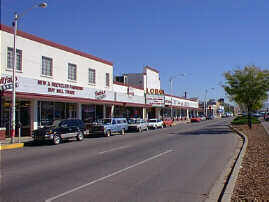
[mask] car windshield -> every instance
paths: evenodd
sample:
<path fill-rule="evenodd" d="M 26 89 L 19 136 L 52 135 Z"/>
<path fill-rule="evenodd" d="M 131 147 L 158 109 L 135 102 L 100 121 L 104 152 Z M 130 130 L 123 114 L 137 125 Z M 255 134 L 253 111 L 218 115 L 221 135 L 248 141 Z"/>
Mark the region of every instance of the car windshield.
<path fill-rule="evenodd" d="M 110 124 L 111 123 L 111 119 L 104 119 L 103 122 L 103 124 Z"/>
<path fill-rule="evenodd" d="M 53 121 L 53 122 L 52 126 L 55 127 L 59 127 L 59 124 L 63 121 L 61 120 L 57 120 Z"/>
<path fill-rule="evenodd" d="M 158 120 L 156 120 L 152 119 L 154 120 L 149 120 L 149 122 L 156 122 Z"/>
<path fill-rule="evenodd" d="M 139 123 L 139 120 L 135 119 L 128 119 L 128 123 L 131 124 Z"/>

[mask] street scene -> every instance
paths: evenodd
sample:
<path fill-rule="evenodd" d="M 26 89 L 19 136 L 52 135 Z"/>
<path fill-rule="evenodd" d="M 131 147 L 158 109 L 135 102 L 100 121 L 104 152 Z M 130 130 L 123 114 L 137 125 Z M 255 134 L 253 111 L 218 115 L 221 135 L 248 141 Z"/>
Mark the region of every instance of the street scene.
<path fill-rule="evenodd" d="M 226 164 L 233 157 L 233 153 L 240 144 L 240 138 L 233 134 L 226 125 L 231 119 L 221 119 L 195 123 L 182 123 L 174 127 L 145 131 L 141 133 L 128 133 L 124 135 L 115 135 L 109 138 L 99 137 L 86 138 L 81 142 L 71 140 L 57 146 L 44 144 L 40 145 L 33 145 L 29 141 L 22 150 L 6 150 L 2 152 L 2 189 L 1 196 L 4 201 L 146 201 L 191 201 L 203 201 L 208 197 L 210 190 L 214 185 Z"/>
<path fill-rule="evenodd" d="M 69 1 L 35 1 L 1 0 L 0 5 L 1 12 L 0 27 L 0 201 L 45 202 L 57 201 L 114 202 L 188 202 L 269 201 L 269 90 L 268 41 L 269 29 L 267 29 L 269 3 L 264 0 L 259 2 L 233 1 L 218 2 L 211 0 L 196 3 L 184 0 L 156 1 Z"/>

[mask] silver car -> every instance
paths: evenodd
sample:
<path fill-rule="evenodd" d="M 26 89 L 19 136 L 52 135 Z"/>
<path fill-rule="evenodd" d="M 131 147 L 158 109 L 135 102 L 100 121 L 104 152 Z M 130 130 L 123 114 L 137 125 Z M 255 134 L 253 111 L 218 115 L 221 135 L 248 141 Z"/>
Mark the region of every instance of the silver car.
<path fill-rule="evenodd" d="M 145 120 L 136 118 L 131 118 L 127 120 L 128 122 L 128 130 L 131 131 L 135 131 L 142 132 L 144 130 L 148 130 L 148 124 Z"/>

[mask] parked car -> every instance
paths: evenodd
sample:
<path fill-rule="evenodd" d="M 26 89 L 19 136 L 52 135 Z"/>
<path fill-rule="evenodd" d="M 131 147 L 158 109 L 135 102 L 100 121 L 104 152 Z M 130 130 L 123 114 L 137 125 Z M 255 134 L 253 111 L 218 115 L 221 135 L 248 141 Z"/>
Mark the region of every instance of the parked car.
<path fill-rule="evenodd" d="M 201 120 L 201 118 L 199 117 L 192 117 L 191 120 L 191 122 L 200 122 Z"/>
<path fill-rule="evenodd" d="M 173 126 L 173 122 L 175 121 L 171 120 L 173 119 L 167 118 L 163 120 L 163 123 L 164 127 L 172 127 Z"/>
<path fill-rule="evenodd" d="M 131 119 L 127 119 L 128 123 L 128 130 L 131 131 L 135 131 L 142 132 L 144 130 L 148 130 L 148 124 L 145 120 L 137 118 L 129 118 Z"/>
<path fill-rule="evenodd" d="M 206 120 L 206 117 L 204 115 L 200 115 L 199 117 L 201 120 L 202 121 Z"/>
<path fill-rule="evenodd" d="M 79 141 L 83 140 L 84 137 L 85 125 L 83 121 L 79 119 L 68 119 L 64 120 L 55 120 L 51 126 L 46 126 L 33 131 L 32 136 L 35 142 L 44 141 L 50 141 L 54 143 L 55 145 L 60 144 L 62 140 L 66 139 L 75 138 Z"/>
<path fill-rule="evenodd" d="M 107 119 L 100 120 L 92 126 L 92 133 L 95 134 L 102 134 L 108 137 L 115 133 L 120 133 L 121 135 L 125 135 L 125 133 L 128 129 L 128 125 L 127 120 L 126 118 L 105 118 Z"/>
<path fill-rule="evenodd" d="M 214 118 L 214 116 L 212 115 L 208 115 L 206 118 L 206 120 L 213 120 Z"/>
<path fill-rule="evenodd" d="M 163 128 L 163 121 L 162 121 L 158 119 L 149 119 L 148 124 L 148 128 L 151 128 L 155 129 L 159 128 Z"/>

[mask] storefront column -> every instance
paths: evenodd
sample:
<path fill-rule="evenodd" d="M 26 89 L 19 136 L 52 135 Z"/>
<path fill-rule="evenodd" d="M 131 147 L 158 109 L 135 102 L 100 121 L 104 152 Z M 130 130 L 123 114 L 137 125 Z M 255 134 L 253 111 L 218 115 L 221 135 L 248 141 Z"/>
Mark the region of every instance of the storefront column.
<path fill-rule="evenodd" d="M 161 109 L 160 108 L 156 108 L 155 113 L 155 115 L 156 119 L 160 119 L 160 113 Z"/>
<path fill-rule="evenodd" d="M 115 105 L 112 105 L 111 108 L 111 118 L 115 117 L 114 116 L 114 109 Z"/>
<path fill-rule="evenodd" d="M 38 129 L 38 101 L 36 100 L 32 100 L 30 103 L 31 106 L 30 110 L 31 108 L 30 117 L 30 136 L 32 132 L 32 131 Z"/>
<path fill-rule="evenodd" d="M 187 109 L 187 112 L 186 117 L 188 121 L 189 118 L 189 109 Z"/>
<path fill-rule="evenodd" d="M 147 112 L 146 108 L 143 108 L 143 119 L 148 119 Z"/>
<path fill-rule="evenodd" d="M 77 117 L 78 119 L 82 119 L 82 107 L 81 103 L 78 103 L 77 106 Z"/>
<path fill-rule="evenodd" d="M 106 105 L 104 103 L 103 108 L 103 118 L 106 118 Z"/>

